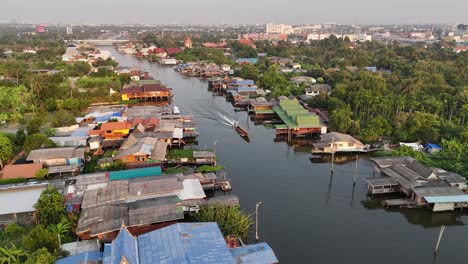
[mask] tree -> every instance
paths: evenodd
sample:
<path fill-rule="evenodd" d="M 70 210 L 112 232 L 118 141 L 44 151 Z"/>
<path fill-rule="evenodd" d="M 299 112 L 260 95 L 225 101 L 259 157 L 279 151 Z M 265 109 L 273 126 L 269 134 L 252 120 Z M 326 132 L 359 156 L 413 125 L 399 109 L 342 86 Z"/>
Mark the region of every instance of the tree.
<path fill-rule="evenodd" d="M 47 111 L 52 112 L 56 110 L 57 108 L 57 104 L 55 99 L 53 98 L 47 98 L 45 102 L 45 104 Z"/>
<path fill-rule="evenodd" d="M 258 69 L 253 65 L 244 65 L 240 71 L 239 74 L 240 77 L 246 79 L 250 79 L 256 81 L 258 80 L 260 73 Z"/>
<path fill-rule="evenodd" d="M 10 138 L 5 135 L 0 133 L 0 161 L 5 162 L 9 160 L 13 157 L 14 153 L 14 145 Z"/>
<path fill-rule="evenodd" d="M 63 240 L 67 237 L 71 229 L 71 224 L 67 222 L 62 220 L 61 222 L 56 225 L 53 225 L 49 226 L 49 231 L 58 236 L 59 243 L 61 245 Z"/>
<path fill-rule="evenodd" d="M 51 186 L 50 186 L 42 192 L 38 200 L 34 207 L 37 211 L 37 217 L 41 224 L 46 226 L 59 224 L 65 215 L 65 208 L 63 204 L 63 198 L 61 194 L 57 190 Z"/>
<path fill-rule="evenodd" d="M 40 133 L 40 129 L 42 125 L 43 120 L 42 118 L 38 116 L 34 116 L 28 123 L 27 122 L 26 129 L 29 135 Z"/>
<path fill-rule="evenodd" d="M 53 127 L 59 127 L 68 126 L 76 124 L 76 121 L 75 116 L 72 112 L 64 110 L 60 110 L 60 111 L 55 112 L 53 117 L 52 124 Z"/>
<path fill-rule="evenodd" d="M 246 214 L 241 211 L 239 206 L 212 205 L 214 206 L 202 206 L 199 213 L 194 216 L 194 220 L 197 222 L 217 222 L 224 236 L 232 236 L 239 237 L 243 239 L 247 238 L 249 233 L 249 229 L 253 222 L 249 215 Z"/>
<path fill-rule="evenodd" d="M 338 132 L 345 133 L 349 130 L 352 124 L 351 113 L 349 107 L 347 108 L 334 110 L 331 112 L 330 121 L 333 126 Z"/>
<path fill-rule="evenodd" d="M 29 255 L 25 263 L 26 264 L 52 264 L 55 262 L 55 258 L 46 248 L 42 248 L 33 252 L 33 253 Z"/>
<path fill-rule="evenodd" d="M 30 151 L 42 147 L 53 147 L 57 145 L 45 135 L 43 134 L 31 134 L 33 135 L 28 135 L 25 139 L 23 147 L 23 149 L 28 155 Z"/>
<path fill-rule="evenodd" d="M 45 248 L 50 254 L 55 255 L 60 251 L 60 247 L 58 237 L 49 231 L 41 225 L 37 225 L 24 237 L 23 242 L 24 247 L 30 252 L 34 252 L 43 248 Z"/>

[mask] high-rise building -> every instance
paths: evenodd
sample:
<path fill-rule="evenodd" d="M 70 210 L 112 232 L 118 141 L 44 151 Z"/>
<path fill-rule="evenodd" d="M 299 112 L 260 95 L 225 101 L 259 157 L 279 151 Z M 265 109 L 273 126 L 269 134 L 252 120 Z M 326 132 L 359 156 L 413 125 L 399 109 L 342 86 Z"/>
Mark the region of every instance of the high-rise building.
<path fill-rule="evenodd" d="M 281 24 L 267 24 L 266 27 L 266 33 L 275 34 L 290 34 L 294 33 L 294 30 L 292 26 L 291 25 Z"/>
<path fill-rule="evenodd" d="M 43 25 L 38 25 L 36 28 L 37 33 L 45 33 L 45 26 Z"/>
<path fill-rule="evenodd" d="M 72 35 L 73 33 L 73 27 L 71 26 L 67 26 L 66 29 L 67 35 Z"/>

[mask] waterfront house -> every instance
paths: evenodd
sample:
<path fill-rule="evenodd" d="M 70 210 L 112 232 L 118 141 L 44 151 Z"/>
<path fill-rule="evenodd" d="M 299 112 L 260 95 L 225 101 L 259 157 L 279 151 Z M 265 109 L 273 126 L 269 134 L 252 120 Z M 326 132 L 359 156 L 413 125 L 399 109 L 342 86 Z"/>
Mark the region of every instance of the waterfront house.
<path fill-rule="evenodd" d="M 28 179 L 33 179 L 36 177 L 36 173 L 43 168 L 44 163 L 29 163 L 25 164 L 19 164 L 5 165 L 2 171 L 1 172 L 1 179 L 15 179 L 19 178 Z"/>
<path fill-rule="evenodd" d="M 116 160 L 120 160 L 126 164 L 134 167 L 138 165 L 138 164 L 149 165 L 153 163 L 157 164 L 165 161 L 168 144 L 167 142 L 160 141 L 156 138 L 146 137 L 138 139 L 134 136 L 130 136 L 122 145 L 119 150 L 117 154 L 114 158 Z"/>
<path fill-rule="evenodd" d="M 283 97 L 279 100 L 279 105 L 273 107 L 273 110 L 276 114 L 282 121 L 284 124 L 275 126 L 277 135 L 287 135 L 289 141 L 293 135 L 316 135 L 325 134 L 328 128 L 320 123 L 319 116 L 315 114 L 310 112 L 300 105 L 297 99 L 290 99 Z"/>
<path fill-rule="evenodd" d="M 231 70 L 231 66 L 227 64 L 222 64 L 220 67 L 222 71 L 227 72 L 229 72 Z"/>
<path fill-rule="evenodd" d="M 107 140 L 121 139 L 127 137 L 130 131 L 131 127 L 131 125 L 127 123 L 123 122 L 107 122 L 101 124 L 100 128 L 94 130 L 90 130 L 88 134 L 91 136 L 99 136 Z"/>
<path fill-rule="evenodd" d="M 170 65 L 175 65 L 177 64 L 177 60 L 174 58 L 164 58 L 160 60 L 160 64 L 165 66 Z"/>
<path fill-rule="evenodd" d="M 132 100 L 145 101 L 143 102 L 150 101 L 163 101 L 168 100 L 172 97 L 171 89 L 161 84 L 147 84 L 140 86 L 132 86 L 121 89 L 121 99 L 124 101 Z"/>
<path fill-rule="evenodd" d="M 169 56 L 177 55 L 178 54 L 183 52 L 184 51 L 178 48 L 169 47 L 171 48 L 167 48 L 166 51 Z"/>
<path fill-rule="evenodd" d="M 367 146 L 358 140 L 353 137 L 349 135 L 336 132 L 329 133 L 320 135 L 320 140 L 313 144 L 312 153 L 328 153 L 328 154 L 340 152 L 367 152 Z"/>
<path fill-rule="evenodd" d="M 204 222 L 202 223 L 179 223 L 170 225 L 154 231 L 149 230 L 143 234 L 136 232 L 133 228 L 121 223 L 117 230 L 118 234 L 110 243 L 104 245 L 104 251 L 100 256 L 98 251 L 93 252 L 91 257 L 97 259 L 103 258 L 103 263 L 140 263 L 144 264 L 155 263 L 194 263 L 217 264 L 235 264 L 252 263 L 273 264 L 279 262 L 273 251 L 266 242 L 239 247 L 230 248 L 220 230 L 217 223 L 213 222 Z M 72 263 L 67 261 L 78 257 L 73 255 L 60 260 L 63 263 Z"/>
<path fill-rule="evenodd" d="M 166 58 L 168 54 L 167 53 L 163 48 L 157 48 L 153 50 L 153 52 L 157 57 L 162 58 Z"/>

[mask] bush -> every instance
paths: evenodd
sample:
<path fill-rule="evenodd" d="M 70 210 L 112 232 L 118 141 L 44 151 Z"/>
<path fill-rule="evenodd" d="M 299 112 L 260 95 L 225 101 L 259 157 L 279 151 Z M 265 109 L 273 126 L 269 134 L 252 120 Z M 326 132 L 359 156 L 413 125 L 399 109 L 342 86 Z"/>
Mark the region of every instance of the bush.
<path fill-rule="evenodd" d="M 45 178 L 48 174 L 48 169 L 44 168 L 42 169 L 40 169 L 35 175 L 36 179 L 39 180 L 44 180 Z"/>
<path fill-rule="evenodd" d="M 6 135 L 4 134 L 0 134 L 0 160 L 3 162 L 10 160 L 13 157 L 14 153 L 14 145 L 10 138 Z"/>
<path fill-rule="evenodd" d="M 52 112 L 56 110 L 57 108 L 57 103 L 55 99 L 53 98 L 48 98 L 47 100 L 46 98 L 45 104 L 45 108 L 46 106 L 47 111 Z"/>
<path fill-rule="evenodd" d="M 204 165 L 199 167 L 195 170 L 195 172 L 204 173 L 216 172 L 224 168 L 222 167 L 224 166 L 218 165 L 212 166 L 208 165 Z"/>
<path fill-rule="evenodd" d="M 35 134 L 31 135 L 28 135 L 25 140 L 24 143 L 23 148 L 27 155 L 31 151 L 38 148 L 43 147 L 53 147 L 57 145 L 46 136 L 47 135 L 41 134 Z"/>
<path fill-rule="evenodd" d="M 76 121 L 75 116 L 72 112 L 63 110 L 55 112 L 53 117 L 52 124 L 53 127 L 57 127 L 70 126 L 76 124 Z"/>
<path fill-rule="evenodd" d="M 188 158 L 192 158 L 193 156 L 193 149 L 173 149 L 169 151 L 168 155 L 168 159 L 173 159 Z"/>
<path fill-rule="evenodd" d="M 0 185 L 11 184 L 26 182 L 27 180 L 28 179 L 20 178 L 15 178 L 11 179 L 0 179 Z"/>

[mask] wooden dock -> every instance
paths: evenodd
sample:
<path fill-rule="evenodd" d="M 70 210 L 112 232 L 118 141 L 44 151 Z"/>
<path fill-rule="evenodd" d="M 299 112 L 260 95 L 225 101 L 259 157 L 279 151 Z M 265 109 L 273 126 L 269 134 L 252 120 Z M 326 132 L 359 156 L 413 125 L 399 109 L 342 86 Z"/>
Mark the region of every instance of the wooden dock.
<path fill-rule="evenodd" d="M 387 208 L 393 207 L 402 208 L 413 208 L 417 207 L 417 203 L 413 200 L 409 199 L 388 199 L 390 200 L 385 200 L 381 201 L 382 206 L 383 206 Z"/>

